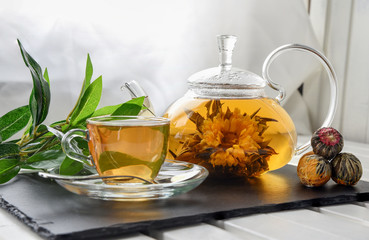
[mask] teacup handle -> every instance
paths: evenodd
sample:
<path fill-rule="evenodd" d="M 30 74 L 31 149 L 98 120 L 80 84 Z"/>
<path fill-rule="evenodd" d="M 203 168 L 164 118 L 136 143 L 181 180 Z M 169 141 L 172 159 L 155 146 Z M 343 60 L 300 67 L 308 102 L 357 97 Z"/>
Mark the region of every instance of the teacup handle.
<path fill-rule="evenodd" d="M 63 137 L 61 141 L 61 145 L 65 154 L 70 158 L 88 165 L 90 166 L 94 166 L 94 164 L 90 155 L 86 157 L 78 147 L 76 143 L 76 142 L 72 140 L 77 137 L 81 137 L 87 141 L 89 141 L 89 134 L 88 130 L 77 129 L 73 129 L 69 131 L 63 136 Z"/>
<path fill-rule="evenodd" d="M 262 72 L 262 76 L 267 82 L 270 87 L 280 92 L 276 99 L 279 102 L 283 101 L 285 97 L 285 89 L 277 83 L 273 82 L 269 76 L 268 71 L 271 63 L 281 54 L 288 51 L 295 50 L 312 53 L 323 65 L 328 74 L 330 82 L 330 91 L 331 89 L 330 102 L 328 112 L 326 117 L 321 127 L 327 127 L 332 123 L 337 106 L 337 98 L 338 100 L 337 91 L 337 79 L 336 74 L 332 66 L 327 58 L 323 54 L 316 50 L 310 47 L 304 45 L 296 44 L 288 44 L 280 47 L 271 52 L 265 60 L 263 65 Z M 310 141 L 300 146 L 296 147 L 295 154 L 299 154 L 303 152 L 308 149 L 310 145 Z"/>

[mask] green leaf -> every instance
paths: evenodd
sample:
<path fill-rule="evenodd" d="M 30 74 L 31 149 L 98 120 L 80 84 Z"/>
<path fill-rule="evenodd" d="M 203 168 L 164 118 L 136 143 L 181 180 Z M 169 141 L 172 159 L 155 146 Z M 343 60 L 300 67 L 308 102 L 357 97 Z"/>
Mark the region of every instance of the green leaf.
<path fill-rule="evenodd" d="M 78 114 L 77 110 L 87 89 L 90 85 L 93 72 L 93 66 L 88 53 L 87 59 L 85 73 L 85 77 L 80 93 L 79 97 L 75 105 L 69 114 L 67 118 L 67 120 L 68 122 L 70 118 L 75 118 L 75 115 Z"/>
<path fill-rule="evenodd" d="M 0 184 L 7 182 L 16 176 L 20 170 L 19 164 L 19 160 L 17 159 L 1 159 L 0 162 Z"/>
<path fill-rule="evenodd" d="M 132 105 L 136 105 L 140 107 L 140 112 L 142 109 L 146 109 L 143 106 L 144 97 L 140 97 L 128 101 L 125 103 L 111 106 L 107 106 L 99 109 L 95 111 L 91 117 L 94 117 L 106 115 L 110 115 L 114 113 L 117 109 L 121 108 L 121 110 L 118 110 L 124 113 L 125 112 L 129 113 L 130 110 L 132 113 L 132 115 L 136 115 L 139 113 L 136 113 L 138 109 L 138 107 Z M 117 112 L 118 114 L 115 115 L 124 115 Z M 126 115 L 128 115 L 129 114 L 124 114 Z M 134 109 L 134 111 L 131 110 Z"/>
<path fill-rule="evenodd" d="M 129 116 L 133 116 L 138 115 L 141 110 L 141 107 L 137 105 L 133 104 L 125 104 L 125 105 L 119 108 L 114 112 L 110 115 L 115 116 L 122 115 Z"/>
<path fill-rule="evenodd" d="M 19 146 L 17 144 L 13 143 L 4 143 L 0 144 L 0 159 L 5 158 L 10 158 L 8 157 L 16 158 L 14 157 L 19 156 Z"/>
<path fill-rule="evenodd" d="M 94 113 L 95 110 L 99 103 L 101 97 L 102 89 L 102 78 L 101 76 L 98 78 L 92 83 L 90 85 L 85 92 L 82 98 L 80 103 L 75 111 L 75 114 L 72 115 L 70 120 L 70 124 L 71 126 L 75 126 L 83 122 Z"/>
<path fill-rule="evenodd" d="M 142 97 L 136 98 L 124 103 L 117 109 L 111 114 L 112 116 L 123 115 L 138 115 L 142 108 L 142 107 L 144 100 L 145 97 L 143 95 Z"/>
<path fill-rule="evenodd" d="M 64 160 L 65 156 L 64 152 L 61 150 L 47 150 L 33 155 L 26 160 L 26 163 L 31 165 L 34 163 L 51 160 L 56 160 L 60 162 L 60 163 Z"/>
<path fill-rule="evenodd" d="M 83 93 L 86 91 L 89 86 L 91 82 L 91 80 L 93 73 L 93 66 L 89 55 L 88 53 L 87 58 L 85 73 L 85 77 L 82 89 Z"/>
<path fill-rule="evenodd" d="M 98 163 L 100 171 L 102 172 L 127 166 L 133 166 L 142 165 L 146 166 L 155 171 L 156 170 L 161 166 L 159 162 L 155 161 L 156 162 L 144 161 L 146 160 L 141 160 L 130 155 L 124 153 L 112 151 L 103 151 L 100 156 Z"/>
<path fill-rule="evenodd" d="M 23 129 L 27 124 L 31 116 L 28 106 L 22 106 L 7 113 L 0 118 L 0 136 L 2 141 L 5 141 L 16 133 Z"/>
<path fill-rule="evenodd" d="M 126 102 L 126 103 L 139 105 L 140 106 L 142 107 L 145 99 L 145 96 L 141 96 L 141 97 L 134 98 Z"/>
<path fill-rule="evenodd" d="M 66 121 L 65 120 L 62 120 L 55 122 L 49 125 L 52 127 L 56 127 L 54 126 L 66 124 Z"/>
<path fill-rule="evenodd" d="M 39 135 L 44 134 L 48 132 L 48 129 L 46 125 L 42 124 L 38 126 L 36 133 Z"/>
<path fill-rule="evenodd" d="M 30 102 L 29 104 L 33 120 L 33 124 L 32 127 L 33 129 L 44 121 L 48 113 L 50 102 L 50 90 L 48 82 L 43 78 L 42 71 L 40 66 L 27 52 L 23 47 L 20 41 L 18 39 L 18 44 L 20 48 L 23 59 L 26 65 L 29 69 L 31 73 L 33 81 L 33 89 L 30 98 Z"/>
<path fill-rule="evenodd" d="M 66 156 L 62 150 L 46 150 L 46 151 L 38 153 L 34 155 L 27 159 L 25 163 L 22 166 L 22 168 L 35 169 L 39 169 L 46 170 L 54 168 L 59 167 Z"/>
<path fill-rule="evenodd" d="M 66 157 L 62 163 L 60 167 L 59 172 L 62 175 L 74 175 L 81 171 L 82 170 L 84 166 L 83 163 L 76 161 L 68 157 Z"/>
<path fill-rule="evenodd" d="M 96 110 L 91 117 L 94 117 L 106 115 L 110 115 L 111 114 L 115 111 L 120 107 L 123 105 L 121 104 L 117 104 L 119 105 L 106 106 L 102 108 Z"/>
<path fill-rule="evenodd" d="M 34 90 L 32 90 L 30 95 L 29 104 L 29 109 L 31 113 L 32 118 L 31 119 L 30 125 L 28 127 L 26 132 L 28 133 L 32 132 L 34 128 L 35 128 L 37 124 L 36 123 L 38 108 L 38 104 L 36 99 L 34 95 Z"/>
<path fill-rule="evenodd" d="M 58 168 L 61 164 L 63 160 L 62 159 L 64 158 L 56 158 L 58 159 L 53 159 L 31 163 L 32 164 L 26 164 L 23 166 L 22 164 L 22 168 L 31 169 L 48 170 L 56 168 Z M 65 155 L 64 156 L 65 158 Z"/>
<path fill-rule="evenodd" d="M 69 127 L 69 124 L 66 123 L 66 120 L 60 120 L 62 121 L 58 121 L 51 124 L 50 125 L 49 127 L 51 127 L 55 129 L 58 129 L 63 132 L 63 128 L 64 129 Z"/>
<path fill-rule="evenodd" d="M 44 75 L 43 76 L 44 78 L 48 83 L 50 86 L 50 82 L 47 68 L 45 68 Z"/>

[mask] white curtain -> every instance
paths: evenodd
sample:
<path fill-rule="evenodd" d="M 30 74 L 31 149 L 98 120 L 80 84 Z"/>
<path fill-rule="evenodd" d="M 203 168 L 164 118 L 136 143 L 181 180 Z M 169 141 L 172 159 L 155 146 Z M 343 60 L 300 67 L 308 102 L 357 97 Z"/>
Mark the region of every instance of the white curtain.
<path fill-rule="evenodd" d="M 104 87 L 101 106 L 117 104 L 129 99 L 128 94 L 120 90 L 120 86 L 126 81 L 135 80 L 139 82 L 149 95 L 157 113 L 161 115 L 170 104 L 185 93 L 187 78 L 195 72 L 218 65 L 218 51 L 216 43 L 216 34 L 230 34 L 238 36 L 233 59 L 234 66 L 252 71 L 260 75 L 263 62 L 269 52 L 281 45 L 292 43 L 305 44 L 318 49 L 320 48 L 312 30 L 307 11 L 302 1 L 278 0 L 181 0 L 103 0 L 77 0 L 52 1 L 42 0 L 13 0 L 2 1 L 0 9 L 0 102 L 0 116 L 15 107 L 27 104 L 32 85 L 30 74 L 23 62 L 16 40 L 20 39 L 24 46 L 43 68 L 47 67 L 51 82 L 52 101 L 47 122 L 64 119 L 77 99 L 83 79 L 87 53 L 91 56 L 94 68 L 94 78 L 102 74 Z M 285 87 L 288 95 L 284 105 L 294 120 L 300 134 L 309 134 L 312 130 L 309 117 L 314 109 L 314 104 L 304 101 L 296 90 L 305 81 L 310 89 L 304 89 L 306 94 L 315 91 L 313 76 L 318 76 L 319 66 L 313 58 L 301 53 L 287 53 L 274 63 L 270 72 L 273 79 Z M 268 90 L 269 95 L 276 96 L 275 92 Z"/>

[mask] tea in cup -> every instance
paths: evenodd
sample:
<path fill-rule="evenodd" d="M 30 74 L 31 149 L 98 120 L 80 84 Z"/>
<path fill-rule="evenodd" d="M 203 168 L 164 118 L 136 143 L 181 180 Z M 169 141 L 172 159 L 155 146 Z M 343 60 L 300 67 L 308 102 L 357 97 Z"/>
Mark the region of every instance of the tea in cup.
<path fill-rule="evenodd" d="M 77 129 L 73 129 L 66 133 L 62 140 L 62 146 L 67 156 L 78 161 L 83 162 L 95 167 L 98 173 L 101 177 L 110 176 L 132 176 L 132 179 L 127 178 L 118 182 L 141 182 L 137 179 L 143 179 L 152 183 L 158 173 L 165 159 L 167 151 L 170 119 L 158 117 L 130 116 L 104 116 L 91 118 L 86 120 L 86 124 L 87 130 Z M 72 140 L 76 137 L 78 132 L 82 132 L 88 142 L 90 156 L 86 156 L 78 152 L 78 150 Z M 115 182 L 119 179 L 108 180 Z"/>

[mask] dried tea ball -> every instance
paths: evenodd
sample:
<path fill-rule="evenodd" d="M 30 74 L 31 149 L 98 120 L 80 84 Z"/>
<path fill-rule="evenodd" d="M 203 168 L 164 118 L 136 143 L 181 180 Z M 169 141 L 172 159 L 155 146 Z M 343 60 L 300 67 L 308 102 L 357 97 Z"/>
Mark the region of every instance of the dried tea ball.
<path fill-rule="evenodd" d="M 333 158 L 339 153 L 342 151 L 343 147 L 343 138 L 341 134 L 335 129 L 330 127 L 325 127 L 317 130 L 313 135 L 311 139 L 311 144 L 314 153 L 323 157 L 329 160 Z"/>
<path fill-rule="evenodd" d="M 317 155 L 312 152 L 309 152 L 301 157 L 298 164 L 297 169 L 297 174 L 302 184 L 309 187 L 315 187 L 322 186 L 330 180 L 331 176 L 331 167 L 329 163 L 326 159 L 321 156 Z"/>
<path fill-rule="evenodd" d="M 360 161 L 357 157 L 350 153 L 340 153 L 331 161 L 332 169 L 332 178 L 336 183 L 344 185 L 355 185 L 360 179 L 362 175 L 362 166 Z"/>

